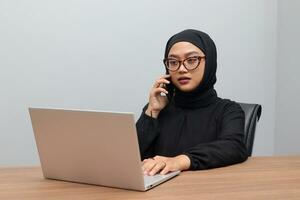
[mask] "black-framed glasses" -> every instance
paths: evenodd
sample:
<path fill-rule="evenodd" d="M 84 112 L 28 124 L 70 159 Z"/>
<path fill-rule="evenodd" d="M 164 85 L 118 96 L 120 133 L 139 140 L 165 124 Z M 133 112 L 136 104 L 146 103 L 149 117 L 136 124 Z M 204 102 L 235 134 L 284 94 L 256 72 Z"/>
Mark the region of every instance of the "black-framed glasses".
<path fill-rule="evenodd" d="M 171 71 L 177 71 L 183 63 L 183 66 L 188 70 L 192 70 L 197 68 L 201 62 L 202 61 L 200 60 L 205 58 L 205 56 L 192 56 L 194 57 L 189 57 L 183 60 L 178 60 L 174 58 L 167 58 L 163 60 L 164 63 L 167 69 Z"/>

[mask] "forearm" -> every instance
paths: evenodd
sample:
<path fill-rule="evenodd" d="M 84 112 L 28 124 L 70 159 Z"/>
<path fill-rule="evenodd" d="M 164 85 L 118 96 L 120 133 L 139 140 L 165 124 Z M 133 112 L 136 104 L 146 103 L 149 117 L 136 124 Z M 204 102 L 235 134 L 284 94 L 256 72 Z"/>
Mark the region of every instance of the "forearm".
<path fill-rule="evenodd" d="M 200 144 L 187 150 L 184 154 L 189 157 L 191 161 L 190 168 L 192 170 L 207 169 L 225 166 L 242 162 L 246 160 L 248 156 L 247 155 L 246 148 L 243 142 L 222 140 L 204 144 Z"/>
<path fill-rule="evenodd" d="M 153 149 L 153 143 L 158 134 L 157 121 L 143 113 L 140 117 L 136 124 L 137 133 L 140 151 L 141 156 L 142 160 L 146 158 L 152 157 L 154 156 Z"/>

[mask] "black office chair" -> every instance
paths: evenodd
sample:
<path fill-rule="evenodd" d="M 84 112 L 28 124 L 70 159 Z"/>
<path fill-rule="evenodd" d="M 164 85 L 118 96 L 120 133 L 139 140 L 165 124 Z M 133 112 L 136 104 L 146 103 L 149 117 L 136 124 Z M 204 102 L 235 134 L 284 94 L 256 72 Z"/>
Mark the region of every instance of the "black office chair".
<path fill-rule="evenodd" d="M 262 109 L 261 105 L 257 104 L 239 103 L 245 113 L 245 142 L 247 150 L 248 156 L 251 156 L 252 154 L 253 144 L 255 135 L 256 125 L 256 124 L 259 120 L 261 115 Z"/>

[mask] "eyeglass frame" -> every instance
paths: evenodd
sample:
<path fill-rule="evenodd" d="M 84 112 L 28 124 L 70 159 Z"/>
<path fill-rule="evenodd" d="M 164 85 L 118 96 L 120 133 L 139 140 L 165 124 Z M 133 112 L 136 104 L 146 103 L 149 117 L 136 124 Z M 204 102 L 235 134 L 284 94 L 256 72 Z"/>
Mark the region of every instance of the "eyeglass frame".
<path fill-rule="evenodd" d="M 174 58 L 168 59 L 170 58 L 167 58 L 163 59 L 163 62 L 166 68 L 171 71 L 175 72 L 175 71 L 179 70 L 179 69 L 181 66 L 182 65 L 184 66 L 186 70 L 190 71 L 196 69 L 198 66 L 199 68 L 200 62 L 201 64 L 201 60 L 206 58 L 206 56 L 192 56 L 187 58 L 186 58 L 183 60 L 178 60 Z M 189 69 L 185 66 L 184 62 L 189 59 L 191 58 L 197 58 L 199 62 L 197 66 L 191 69 Z M 174 70 L 169 69 L 167 64 L 165 63 L 169 60 L 173 60 L 172 59 L 177 61 L 179 62 L 179 66 Z"/>

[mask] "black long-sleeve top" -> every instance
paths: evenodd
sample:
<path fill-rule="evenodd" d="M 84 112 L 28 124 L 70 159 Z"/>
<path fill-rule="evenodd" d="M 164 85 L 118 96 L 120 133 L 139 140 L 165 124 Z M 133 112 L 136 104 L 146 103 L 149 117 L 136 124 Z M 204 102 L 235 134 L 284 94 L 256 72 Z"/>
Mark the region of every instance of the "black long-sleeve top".
<path fill-rule="evenodd" d="M 169 103 L 160 113 L 157 120 L 145 114 L 147 108 L 146 104 L 141 115 L 136 124 L 140 149 L 141 157 L 143 159 L 158 155 L 171 157 L 183 154 L 188 156 L 191 162 L 190 170 L 206 169 L 220 167 L 245 161 L 247 158 L 246 148 L 244 142 L 244 126 L 245 116 L 243 111 L 237 103 L 224 99 L 218 98 L 215 102 L 205 107 L 194 109 L 189 109 L 177 107 L 173 103 Z"/>

